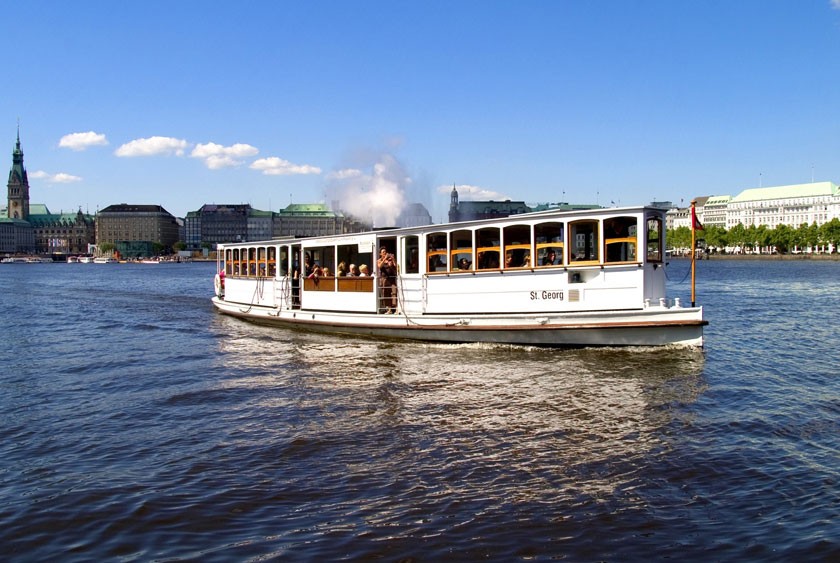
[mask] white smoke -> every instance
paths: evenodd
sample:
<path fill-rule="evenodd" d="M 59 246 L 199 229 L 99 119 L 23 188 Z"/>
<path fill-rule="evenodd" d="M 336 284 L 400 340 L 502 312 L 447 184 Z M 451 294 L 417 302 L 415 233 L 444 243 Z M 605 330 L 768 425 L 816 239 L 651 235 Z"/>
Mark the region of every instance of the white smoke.
<path fill-rule="evenodd" d="M 401 164 L 393 155 L 385 153 L 375 158 L 375 162 L 356 168 L 346 168 L 329 174 L 330 183 L 327 188 L 329 199 L 338 201 L 340 210 L 359 220 L 369 222 L 374 228 L 397 226 L 397 219 L 407 204 L 406 189 L 413 182 Z"/>

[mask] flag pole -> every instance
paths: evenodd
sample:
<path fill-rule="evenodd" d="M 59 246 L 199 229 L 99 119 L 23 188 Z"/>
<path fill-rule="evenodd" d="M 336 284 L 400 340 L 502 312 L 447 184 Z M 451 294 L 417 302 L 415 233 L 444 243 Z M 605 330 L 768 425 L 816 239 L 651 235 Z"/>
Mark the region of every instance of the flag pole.
<path fill-rule="evenodd" d="M 696 270 L 696 226 L 697 224 L 695 210 L 696 200 L 692 200 L 690 206 L 691 204 L 691 306 L 695 308 L 695 292 Z"/>

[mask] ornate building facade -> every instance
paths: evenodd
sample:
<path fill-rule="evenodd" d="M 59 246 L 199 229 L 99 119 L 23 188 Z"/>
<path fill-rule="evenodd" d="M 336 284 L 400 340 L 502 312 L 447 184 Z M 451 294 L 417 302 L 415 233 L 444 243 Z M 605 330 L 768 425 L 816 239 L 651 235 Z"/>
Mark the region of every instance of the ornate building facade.
<path fill-rule="evenodd" d="M 45 204 L 30 204 L 30 189 L 18 132 L 7 188 L 7 206 L 0 220 L 0 252 L 14 253 L 63 254 L 80 254 L 87 253 L 89 244 L 95 243 L 95 222 L 93 216 L 79 212 L 52 214 Z"/>

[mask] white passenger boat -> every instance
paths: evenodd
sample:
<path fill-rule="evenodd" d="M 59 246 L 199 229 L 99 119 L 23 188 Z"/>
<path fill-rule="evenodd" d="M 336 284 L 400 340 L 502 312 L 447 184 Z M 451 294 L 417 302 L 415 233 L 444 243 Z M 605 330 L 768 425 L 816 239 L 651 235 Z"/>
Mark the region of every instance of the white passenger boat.
<path fill-rule="evenodd" d="M 664 254 L 665 210 L 651 207 L 628 207 L 580 211 L 553 211 L 516 215 L 505 218 L 299 239 L 292 238 L 219 245 L 214 304 L 221 312 L 250 320 L 316 331 L 445 342 L 483 342 L 549 346 L 655 346 L 662 345 L 703 346 L 703 307 L 687 306 L 667 295 Z M 397 267 L 392 278 L 379 277 L 378 257 L 393 254 Z M 351 266 L 364 264 L 375 276 L 367 277 L 332 275 Z M 306 272 L 314 267 L 327 268 L 330 275 Z"/>

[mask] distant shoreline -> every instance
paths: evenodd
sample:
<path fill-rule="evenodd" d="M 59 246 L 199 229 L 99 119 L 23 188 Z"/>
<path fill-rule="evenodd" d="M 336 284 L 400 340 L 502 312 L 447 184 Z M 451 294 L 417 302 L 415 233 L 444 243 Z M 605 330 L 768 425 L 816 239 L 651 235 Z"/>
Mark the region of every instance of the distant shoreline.
<path fill-rule="evenodd" d="M 791 260 L 840 261 L 840 253 L 832 254 L 716 254 L 704 255 L 703 260 L 782 260 L 780 261 Z M 689 257 L 680 256 L 676 257 L 671 257 L 671 259 L 682 259 L 689 260 Z"/>

